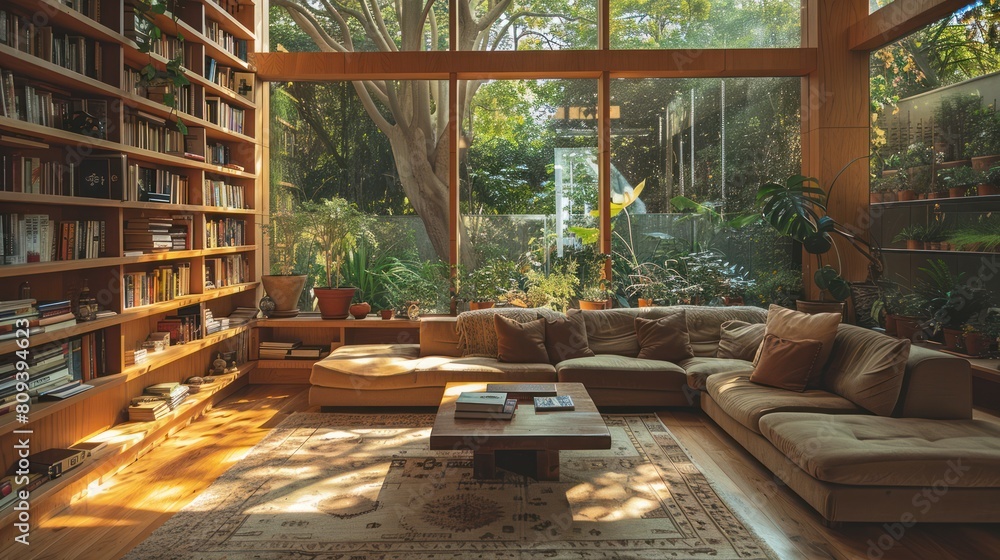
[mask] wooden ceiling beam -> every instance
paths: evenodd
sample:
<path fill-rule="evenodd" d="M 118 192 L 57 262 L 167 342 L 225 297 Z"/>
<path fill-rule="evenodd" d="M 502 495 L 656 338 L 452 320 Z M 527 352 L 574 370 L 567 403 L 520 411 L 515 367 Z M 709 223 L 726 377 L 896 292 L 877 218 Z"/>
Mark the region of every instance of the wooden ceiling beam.
<path fill-rule="evenodd" d="M 252 60 L 256 67 L 258 79 L 265 81 L 326 81 L 372 79 L 448 79 L 452 73 L 462 79 L 600 78 L 602 72 L 610 72 L 612 78 L 723 77 L 803 76 L 815 70 L 817 53 L 814 48 L 780 48 L 774 49 L 639 50 L 580 51 L 455 52 L 333 53 L 308 52 L 294 53 L 254 53 Z"/>
<path fill-rule="evenodd" d="M 895 41 L 972 3 L 967 0 L 895 0 L 852 26 L 849 31 L 849 42 L 852 51 L 869 51 L 878 49 Z"/>

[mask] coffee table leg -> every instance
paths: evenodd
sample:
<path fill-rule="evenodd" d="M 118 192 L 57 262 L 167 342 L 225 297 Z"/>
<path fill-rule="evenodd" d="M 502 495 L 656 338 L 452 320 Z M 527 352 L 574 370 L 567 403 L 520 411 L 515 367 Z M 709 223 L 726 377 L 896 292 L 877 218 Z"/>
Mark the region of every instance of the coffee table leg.
<path fill-rule="evenodd" d="M 559 466 L 559 450 L 541 450 L 535 452 L 536 479 L 540 481 L 558 481 L 560 473 Z"/>
<path fill-rule="evenodd" d="M 496 478 L 496 454 L 492 451 L 475 451 L 474 456 L 473 469 L 474 467 L 473 477 L 477 479 L 492 479 Z"/>
<path fill-rule="evenodd" d="M 494 478 L 497 467 L 541 481 L 559 481 L 559 450 L 498 450 L 493 453 L 475 453 L 474 458 L 474 478 Z M 481 455 L 489 455 L 488 462 L 486 458 L 480 459 Z"/>

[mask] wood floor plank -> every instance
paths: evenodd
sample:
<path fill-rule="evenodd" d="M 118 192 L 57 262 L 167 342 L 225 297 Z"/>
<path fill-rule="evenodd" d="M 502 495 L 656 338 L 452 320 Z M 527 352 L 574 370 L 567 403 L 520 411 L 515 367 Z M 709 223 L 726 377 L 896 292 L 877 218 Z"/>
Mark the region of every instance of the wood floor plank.
<path fill-rule="evenodd" d="M 88 495 L 32 531 L 32 546 L 0 550 L 0 557 L 28 560 L 106 560 L 120 558 L 190 502 L 230 467 L 242 459 L 271 429 L 294 412 L 319 411 L 308 406 L 307 390 L 301 385 L 251 385 L 241 389 L 106 482 L 91 489 Z M 816 512 L 787 487 L 774 488 L 775 477 L 704 414 L 695 410 L 668 410 L 658 414 L 725 501 L 783 559 L 843 560 L 861 558 L 876 560 L 915 559 L 960 560 L 996 557 L 1000 544 L 1000 532 L 994 524 L 931 524 L 912 527 L 899 540 L 886 541 L 884 524 L 846 524 L 837 528 L 824 527 Z M 998 420 L 995 416 L 977 410 L 976 418 Z M 887 550 L 876 548 L 881 536 L 883 544 L 891 544 Z"/>

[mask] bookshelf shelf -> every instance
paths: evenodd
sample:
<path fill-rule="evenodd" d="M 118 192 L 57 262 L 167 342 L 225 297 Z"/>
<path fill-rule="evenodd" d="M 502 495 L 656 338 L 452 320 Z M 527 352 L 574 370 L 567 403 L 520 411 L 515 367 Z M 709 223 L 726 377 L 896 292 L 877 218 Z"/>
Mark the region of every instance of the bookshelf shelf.
<path fill-rule="evenodd" d="M 121 43 L 129 41 L 124 35 L 72 9 L 56 0 L 8 0 L 13 4 L 31 12 L 42 11 L 48 19 L 49 25 L 69 30 L 75 34 L 110 43 Z"/>
<path fill-rule="evenodd" d="M 114 374 L 85 382 L 95 388 L 62 400 L 31 403 L 30 411 L 30 422 L 35 422 L 102 392 L 124 383 L 126 379 L 123 374 Z M 14 412 L 0 416 L 0 436 L 5 435 L 16 429 L 20 429 L 23 425 L 16 420 Z"/>
<path fill-rule="evenodd" d="M 130 381 L 144 375 L 150 371 L 171 363 L 247 331 L 252 323 L 214 333 L 204 338 L 181 345 L 172 346 L 164 351 L 151 354 L 149 359 L 145 362 L 124 368 L 120 375 L 124 376 L 126 381 Z"/>
<path fill-rule="evenodd" d="M 75 206 L 120 208 L 146 210 L 155 210 L 175 212 L 191 212 L 200 213 L 246 215 L 260 215 L 259 211 L 252 209 L 243 209 L 197 205 L 167 204 L 151 202 L 125 201 L 67 196 L 12 192 L 0 192 L 0 202 L 62 206 Z"/>
<path fill-rule="evenodd" d="M 206 12 L 206 17 L 218 22 L 221 28 L 241 39 L 254 40 L 256 39 L 253 32 L 248 29 L 220 6 L 210 0 L 204 2 Z"/>
<path fill-rule="evenodd" d="M 122 257 L 105 257 L 101 258 L 68 260 L 32 263 L 16 265 L 0 265 L 0 278 L 23 276 L 75 270 L 83 270 L 116 266 L 123 263 Z"/>

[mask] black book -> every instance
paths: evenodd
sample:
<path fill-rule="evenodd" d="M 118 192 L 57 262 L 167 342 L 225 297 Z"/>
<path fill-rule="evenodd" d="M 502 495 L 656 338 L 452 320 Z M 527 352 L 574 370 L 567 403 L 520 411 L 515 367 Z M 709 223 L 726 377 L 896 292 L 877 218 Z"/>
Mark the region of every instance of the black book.
<path fill-rule="evenodd" d="M 122 200 L 124 182 L 126 175 L 126 157 L 123 153 L 118 155 L 94 156 L 84 159 L 80 164 L 80 169 L 78 175 L 77 196 L 83 197 L 116 200 Z"/>

